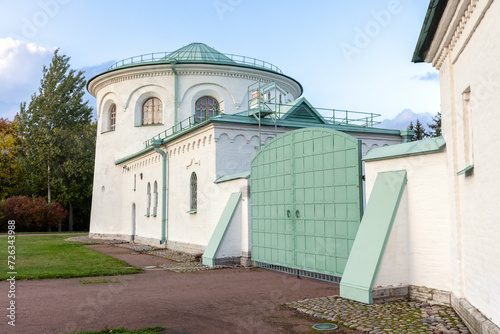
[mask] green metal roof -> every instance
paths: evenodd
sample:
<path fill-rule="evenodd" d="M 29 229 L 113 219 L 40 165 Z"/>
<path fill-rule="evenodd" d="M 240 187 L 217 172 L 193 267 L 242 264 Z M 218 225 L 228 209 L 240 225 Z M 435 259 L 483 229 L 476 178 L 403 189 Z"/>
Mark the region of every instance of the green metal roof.
<path fill-rule="evenodd" d="M 283 74 L 282 70 L 270 63 L 250 57 L 232 54 L 224 54 L 202 43 L 192 43 L 172 52 L 159 52 L 140 55 L 120 60 L 111 65 L 108 69 L 108 71 L 114 70 L 126 67 L 131 67 L 145 65 L 169 63 L 175 61 L 178 63 L 203 63 L 225 65 L 233 65 L 245 67 L 255 68 L 272 72 Z"/>
<path fill-rule="evenodd" d="M 160 60 L 168 62 L 172 61 L 183 62 L 203 62 L 233 64 L 238 64 L 229 57 L 210 47 L 205 44 L 201 43 L 191 43 L 169 54 L 165 57 Z"/>
<path fill-rule="evenodd" d="M 443 13 L 445 8 L 447 4 L 447 0 L 431 0 L 425 17 L 415 50 L 413 55 L 412 62 L 416 63 L 420 62 L 424 62 L 435 34 Z"/>
<path fill-rule="evenodd" d="M 440 152 L 442 147 L 446 144 L 444 139 L 441 135 L 440 137 L 430 138 L 423 140 L 394 145 L 373 149 L 368 152 L 363 160 L 364 161 L 370 161 L 390 159 L 410 156 Z"/>

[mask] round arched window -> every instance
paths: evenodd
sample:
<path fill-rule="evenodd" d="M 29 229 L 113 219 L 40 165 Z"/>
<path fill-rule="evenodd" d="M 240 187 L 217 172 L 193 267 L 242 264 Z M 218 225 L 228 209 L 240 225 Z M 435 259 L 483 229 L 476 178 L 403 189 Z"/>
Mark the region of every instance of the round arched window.
<path fill-rule="evenodd" d="M 155 98 L 150 98 L 146 100 L 143 104 L 142 111 L 142 125 L 155 124 L 163 124 L 162 117 L 162 107 L 163 109 L 162 103 L 160 99 L 153 97 Z"/>
<path fill-rule="evenodd" d="M 203 96 L 196 101 L 195 108 L 195 122 L 201 122 L 211 117 L 216 116 L 219 112 L 219 105 L 218 101 L 214 98 L 209 96 Z"/>

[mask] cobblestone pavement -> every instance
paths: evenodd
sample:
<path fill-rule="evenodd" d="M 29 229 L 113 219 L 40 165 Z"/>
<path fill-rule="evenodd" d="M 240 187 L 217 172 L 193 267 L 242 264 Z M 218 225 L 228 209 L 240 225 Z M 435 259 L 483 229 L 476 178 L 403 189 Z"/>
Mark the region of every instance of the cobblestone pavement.
<path fill-rule="evenodd" d="M 335 296 L 331 296 L 288 303 L 287 306 L 320 319 L 328 320 L 342 325 L 349 328 L 372 334 L 385 333 L 437 333 L 441 334 L 470 333 L 459 317 L 451 307 L 434 305 L 422 302 L 412 301 L 399 301 L 369 305 Z"/>

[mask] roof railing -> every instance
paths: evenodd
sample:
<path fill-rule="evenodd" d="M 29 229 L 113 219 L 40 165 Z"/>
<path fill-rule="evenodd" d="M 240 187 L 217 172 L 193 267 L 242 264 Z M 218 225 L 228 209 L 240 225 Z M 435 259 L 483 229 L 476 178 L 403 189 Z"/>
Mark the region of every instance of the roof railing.
<path fill-rule="evenodd" d="M 241 65 L 262 69 L 283 74 L 283 72 L 276 66 L 268 62 L 258 59 L 250 57 L 232 54 L 213 53 L 199 51 L 195 53 L 195 59 L 180 60 L 180 62 L 195 62 L 218 63 L 223 63 Z M 111 65 L 108 69 L 108 71 L 124 67 L 132 66 L 140 64 L 157 63 L 167 63 L 170 61 L 169 56 L 172 52 L 157 52 L 155 53 L 150 53 L 132 57 L 120 60 Z"/>

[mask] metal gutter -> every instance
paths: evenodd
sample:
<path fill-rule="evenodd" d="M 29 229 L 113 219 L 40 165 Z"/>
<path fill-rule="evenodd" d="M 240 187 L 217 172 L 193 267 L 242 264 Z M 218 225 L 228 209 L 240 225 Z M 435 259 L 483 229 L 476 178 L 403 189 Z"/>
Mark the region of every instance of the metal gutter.
<path fill-rule="evenodd" d="M 412 59 L 412 62 L 417 63 L 424 62 L 435 34 L 440 21 L 447 4 L 447 0 L 431 0 L 423 23 L 422 27 Z"/>
<path fill-rule="evenodd" d="M 154 140 L 153 143 L 154 150 L 158 153 L 162 155 L 162 218 L 161 227 L 162 225 L 160 244 L 164 244 L 168 238 L 168 222 L 167 218 L 168 204 L 168 199 L 167 182 L 168 178 L 167 171 L 167 153 L 159 148 L 162 143 L 162 140 Z"/>

